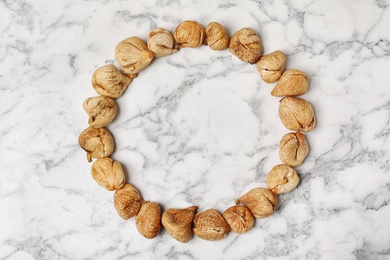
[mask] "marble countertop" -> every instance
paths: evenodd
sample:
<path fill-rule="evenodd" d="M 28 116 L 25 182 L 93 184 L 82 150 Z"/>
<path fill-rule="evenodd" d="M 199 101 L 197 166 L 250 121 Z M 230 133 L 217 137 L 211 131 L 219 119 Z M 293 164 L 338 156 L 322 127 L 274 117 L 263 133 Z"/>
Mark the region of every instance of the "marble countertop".
<path fill-rule="evenodd" d="M 0 259 L 390 259 L 390 72 L 390 10 L 388 1 L 351 1 L 301 0 L 297 1 L 199 0 L 110 1 L 106 0 L 73 1 L 18 0 L 0 2 L 0 155 Z M 317 127 L 306 135 L 310 148 L 309 157 L 296 169 L 302 180 L 293 192 L 278 196 L 279 206 L 271 217 L 257 220 L 253 229 L 242 236 L 231 232 L 221 241 L 209 242 L 196 237 L 186 244 L 179 243 L 162 230 L 158 238 L 147 240 L 137 232 L 134 218 L 124 221 L 117 214 L 113 205 L 113 192 L 106 191 L 92 179 L 85 153 L 77 143 L 78 136 L 87 126 L 88 117 L 81 106 L 85 99 L 97 95 L 91 85 L 91 75 L 98 67 L 114 62 L 114 48 L 121 40 L 134 35 L 145 40 L 151 29 L 162 27 L 172 31 L 182 20 L 197 20 L 204 26 L 215 20 L 226 27 L 230 34 L 244 27 L 255 29 L 262 38 L 265 54 L 279 49 L 287 54 L 287 69 L 300 69 L 310 77 L 309 91 L 302 97 L 312 103 L 317 117 Z M 243 63 L 228 51 L 215 52 L 203 46 L 196 49 L 183 49 L 171 56 L 157 59 L 133 81 L 123 96 L 118 99 L 119 115 L 108 128 L 115 138 L 116 148 L 113 158 L 121 162 L 126 170 L 129 181 L 139 188 L 144 198 L 158 202 L 163 209 L 197 205 L 199 212 L 213 207 L 221 212 L 235 203 L 235 199 L 253 187 L 264 187 L 267 174 L 273 166 L 280 164 L 278 153 L 280 139 L 287 131 L 278 118 L 279 99 L 270 95 L 273 85 L 265 84 L 253 65 Z"/>

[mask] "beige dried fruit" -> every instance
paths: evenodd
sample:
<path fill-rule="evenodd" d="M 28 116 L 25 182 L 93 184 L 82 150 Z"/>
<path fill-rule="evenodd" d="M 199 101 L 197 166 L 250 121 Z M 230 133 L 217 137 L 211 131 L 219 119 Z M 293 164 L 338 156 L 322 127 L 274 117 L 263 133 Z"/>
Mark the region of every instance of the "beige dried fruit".
<path fill-rule="evenodd" d="M 136 217 L 136 227 L 140 234 L 149 239 L 156 237 L 159 233 L 161 229 L 161 222 L 160 224 L 161 216 L 161 211 L 159 206 L 156 202 L 152 202 L 144 201 L 142 206 Z"/>
<path fill-rule="evenodd" d="M 251 229 L 253 227 L 255 219 L 250 211 L 247 207 L 240 205 L 236 205 L 227 209 L 223 214 L 223 216 L 231 228 L 232 231 L 241 234 L 245 233 Z"/>
<path fill-rule="evenodd" d="M 94 128 L 90 126 L 82 132 L 79 136 L 78 142 L 82 149 L 84 149 L 87 153 L 87 158 L 88 162 L 92 162 L 92 158 L 100 158 L 109 156 L 113 153 L 114 149 L 114 140 L 112 136 L 108 130 L 104 128 Z"/>
<path fill-rule="evenodd" d="M 137 75 L 126 75 L 121 73 L 114 65 L 110 64 L 105 66 L 98 68 L 94 73 L 92 77 L 92 85 L 96 92 L 103 96 L 114 98 L 118 98 L 123 94 L 127 87 Z"/>
<path fill-rule="evenodd" d="M 148 49 L 153 52 L 155 57 L 162 57 L 167 56 L 178 51 L 178 49 L 174 47 L 174 40 L 173 36 L 168 30 L 161 28 L 157 28 L 149 33 L 148 39 L 147 42 Z"/>
<path fill-rule="evenodd" d="M 268 174 L 267 179 L 267 184 L 269 189 L 276 194 L 285 193 L 289 192 L 295 188 L 298 184 L 300 179 L 295 170 L 294 169 L 287 165 L 278 165 L 274 167 L 273 167 L 270 173 Z"/>
<path fill-rule="evenodd" d="M 128 183 L 121 188 L 116 190 L 114 197 L 114 206 L 118 213 L 120 217 L 126 220 L 133 217 L 133 216 L 137 215 L 141 207 L 142 199 L 142 198 L 138 190 L 132 185 Z"/>
<path fill-rule="evenodd" d="M 261 57 L 263 52 L 263 48 L 262 43 L 260 38 L 253 29 L 247 28 L 243 28 L 236 32 L 232 37 L 230 41 L 230 52 L 236 56 L 241 60 L 248 63 L 253 64 L 257 62 Z"/>
<path fill-rule="evenodd" d="M 283 73 L 274 89 L 272 90 L 271 95 L 280 97 L 281 96 L 296 96 L 304 94 L 307 93 L 309 80 L 305 73 L 299 70 L 291 69 L 292 70 L 287 70 Z"/>
<path fill-rule="evenodd" d="M 287 96 L 280 101 L 279 111 L 279 115 L 281 120 L 283 124 L 287 129 L 299 131 L 306 131 L 304 132 L 311 131 L 315 127 L 316 121 L 313 108 L 311 104 L 307 101 L 299 98 Z"/>
<path fill-rule="evenodd" d="M 106 158 L 100 158 L 95 161 L 92 166 L 91 170 L 92 176 L 97 183 L 101 186 L 105 188 L 110 191 L 114 190 L 119 189 L 124 186 L 125 180 L 124 172 L 120 163 L 110 158 L 104 157 Z"/>
<path fill-rule="evenodd" d="M 122 68 L 126 73 L 135 74 L 139 72 L 148 66 L 152 61 L 154 56 L 153 52 L 148 49 L 144 41 L 136 37 L 130 37 L 121 41 L 116 47 L 115 51 L 115 55 L 116 59 Z"/>
<path fill-rule="evenodd" d="M 279 155 L 282 162 L 287 165 L 293 166 L 297 166 L 301 165 L 304 160 L 309 152 L 309 147 L 304 135 L 299 131 L 295 133 L 289 133 L 283 136 L 280 142 L 280 146 Z"/>
<path fill-rule="evenodd" d="M 205 30 L 202 25 L 201 25 L 195 21 L 191 21 L 187 20 L 182 22 L 176 27 L 176 28 L 174 32 L 174 37 L 176 41 L 176 43 L 179 48 L 183 48 L 188 47 L 195 48 L 200 46 L 204 43 L 206 35 Z"/>
<path fill-rule="evenodd" d="M 209 47 L 213 50 L 223 50 L 228 48 L 229 46 L 230 38 L 227 32 L 224 27 L 220 24 L 216 22 L 210 22 L 206 27 L 206 42 Z"/>
<path fill-rule="evenodd" d="M 262 79 L 267 83 L 272 83 L 277 81 L 281 76 L 285 67 L 286 59 L 286 57 L 284 53 L 278 50 L 275 51 L 264 56 L 256 63 L 256 67 Z"/>
<path fill-rule="evenodd" d="M 196 206 L 192 206 L 184 209 L 167 209 L 162 215 L 162 224 L 170 235 L 179 242 L 186 243 L 193 237 L 192 220 L 193 222 L 194 215 L 197 208 Z"/>
<path fill-rule="evenodd" d="M 213 209 L 209 209 L 199 213 L 195 215 L 194 220 L 194 227 L 193 232 L 194 230 L 195 235 L 202 239 L 211 241 L 220 240 L 224 238 L 231 230 L 229 225 L 223 217 L 217 210 Z"/>
<path fill-rule="evenodd" d="M 108 125 L 112 122 L 116 115 L 117 110 L 117 106 L 115 102 L 112 98 L 108 97 L 100 96 L 92 97 L 85 100 L 82 106 L 89 116 L 89 120 L 88 121 L 89 125 L 95 128 L 100 128 L 104 127 Z"/>
<path fill-rule="evenodd" d="M 276 195 L 267 189 L 261 188 L 256 188 L 251 190 L 235 201 L 237 205 L 242 204 L 240 205 L 246 206 L 250 210 L 254 217 L 259 218 L 264 218 L 272 215 L 275 210 L 277 206 L 277 200 Z"/>

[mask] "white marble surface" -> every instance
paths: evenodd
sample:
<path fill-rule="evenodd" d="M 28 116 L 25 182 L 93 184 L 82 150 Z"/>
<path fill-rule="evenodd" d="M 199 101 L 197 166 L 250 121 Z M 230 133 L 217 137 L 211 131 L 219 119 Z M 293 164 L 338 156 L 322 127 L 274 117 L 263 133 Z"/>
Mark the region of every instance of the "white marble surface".
<path fill-rule="evenodd" d="M 0 155 L 0 259 L 390 259 L 390 72 L 390 1 L 315 0 L 285 1 L 211 0 L 93 1 L 4 0 L 0 2 Z M 145 39 L 149 31 L 161 26 L 172 31 L 179 22 L 187 19 L 195 20 L 205 25 L 214 20 L 226 26 L 230 34 L 243 27 L 252 27 L 262 36 L 265 53 L 280 49 L 288 55 L 287 68 L 302 69 L 310 78 L 310 90 L 302 97 L 313 103 L 318 121 L 317 128 L 306 135 L 311 148 L 308 158 L 298 169 L 302 182 L 293 192 L 278 197 L 280 204 L 276 213 L 267 219 L 257 220 L 254 229 L 243 235 L 231 233 L 223 240 L 216 242 L 204 241 L 196 237 L 187 244 L 178 243 L 164 231 L 155 239 L 147 240 L 137 232 L 133 219 L 123 222 L 113 207 L 113 192 L 106 191 L 92 180 L 84 151 L 77 144 L 78 135 L 87 125 L 87 116 L 81 106 L 85 99 L 96 94 L 91 86 L 91 75 L 97 67 L 113 62 L 115 45 L 125 37 L 136 36 Z M 252 188 L 264 185 L 266 175 L 273 166 L 280 163 L 278 156 L 278 141 L 287 131 L 278 119 L 278 98 L 270 96 L 271 86 L 262 82 L 254 66 L 243 63 L 227 51 L 215 52 L 204 46 L 197 49 L 184 49 L 170 57 L 157 59 L 133 81 L 123 97 L 117 100 L 120 110 L 118 117 L 108 128 L 116 139 L 116 150 L 113 157 L 123 163 L 131 182 L 138 187 L 146 199 L 157 201 L 164 208 L 198 205 L 200 211 L 211 207 L 221 211 L 232 205 L 235 198 Z"/>

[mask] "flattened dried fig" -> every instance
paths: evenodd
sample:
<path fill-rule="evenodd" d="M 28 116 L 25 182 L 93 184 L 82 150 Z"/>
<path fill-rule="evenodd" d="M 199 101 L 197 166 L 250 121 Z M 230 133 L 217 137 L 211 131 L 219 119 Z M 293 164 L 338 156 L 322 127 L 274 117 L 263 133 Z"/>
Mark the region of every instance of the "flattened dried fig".
<path fill-rule="evenodd" d="M 283 136 L 280 142 L 280 146 L 279 155 L 282 162 L 287 165 L 294 166 L 298 166 L 302 164 L 309 152 L 309 147 L 303 134 L 299 131 L 295 133 L 289 133 Z"/>
<path fill-rule="evenodd" d="M 245 233 L 250 230 L 253 226 L 255 221 L 253 216 L 249 209 L 247 207 L 240 205 L 236 205 L 227 209 L 223 214 L 223 216 L 231 228 L 232 231 L 241 234 Z"/>
<path fill-rule="evenodd" d="M 287 165 L 278 165 L 274 167 L 273 168 L 267 177 L 267 184 L 269 189 L 276 194 L 285 193 L 289 192 L 295 188 L 298 184 L 300 179 L 295 170 L 289 166 Z"/>
<path fill-rule="evenodd" d="M 115 55 L 116 59 L 122 68 L 126 73 L 135 74 L 146 68 L 152 61 L 154 56 L 153 52 L 148 49 L 144 41 L 136 37 L 129 37 L 120 42 L 116 47 L 115 51 Z"/>
<path fill-rule="evenodd" d="M 90 126 L 81 133 L 78 140 L 79 144 L 87 153 L 87 158 L 88 162 L 92 162 L 92 158 L 100 158 L 109 156 L 113 153 L 114 149 L 114 140 L 112 136 L 107 129 L 103 128 L 94 128 Z"/>
<path fill-rule="evenodd" d="M 235 33 L 232 37 L 230 41 L 230 52 L 236 56 L 241 60 L 248 63 L 253 64 L 257 62 L 261 57 L 263 52 L 263 48 L 260 37 L 256 33 L 253 29 L 247 28 L 243 28 Z"/>
<path fill-rule="evenodd" d="M 89 125 L 95 128 L 100 128 L 104 127 L 108 125 L 112 122 L 116 115 L 117 110 L 117 106 L 115 102 L 112 98 L 103 96 L 99 96 L 95 97 L 92 97 L 85 100 L 82 106 L 89 116 L 89 120 L 88 121 Z"/>
<path fill-rule="evenodd" d="M 119 97 L 123 94 L 127 87 L 137 75 L 125 75 L 120 72 L 114 65 L 110 64 L 105 66 L 98 68 L 94 73 L 92 77 L 92 85 L 96 92 L 103 96 L 114 98 L 114 99 Z"/>
<path fill-rule="evenodd" d="M 124 186 L 125 180 L 124 172 L 120 163 L 111 159 L 112 158 L 100 158 L 95 161 L 92 166 L 92 176 L 97 183 L 101 186 L 111 191 L 114 190 L 119 189 Z"/>
<path fill-rule="evenodd" d="M 256 67 L 259 72 L 261 77 L 265 82 L 270 83 L 276 82 L 281 76 L 285 67 L 286 57 L 284 53 L 278 50 L 264 56 L 256 63 Z"/>
<path fill-rule="evenodd" d="M 155 238 L 159 233 L 161 229 L 161 222 L 160 224 L 161 216 L 161 211 L 159 205 L 155 202 L 150 202 L 144 201 L 144 203 L 141 207 L 140 211 L 136 217 L 136 227 L 140 234 L 149 239 Z"/>
<path fill-rule="evenodd" d="M 191 48 L 195 48 L 200 46 L 204 43 L 206 34 L 204 29 L 202 25 L 201 25 L 195 21 L 191 21 L 187 20 L 182 22 L 176 27 L 174 34 L 174 37 L 176 41 L 177 46 L 180 48 L 190 47 Z"/>
<path fill-rule="evenodd" d="M 116 190 L 114 197 L 114 206 L 118 213 L 120 217 L 126 220 L 133 217 L 133 216 L 137 215 L 141 207 L 142 199 L 142 198 L 138 190 L 132 185 L 128 183 L 121 188 Z"/>
<path fill-rule="evenodd" d="M 166 230 L 172 237 L 178 241 L 183 243 L 187 243 L 193 236 L 192 222 L 197 208 L 196 206 L 192 206 L 185 209 L 167 209 L 162 215 L 162 224 Z"/>
<path fill-rule="evenodd" d="M 276 209 L 277 203 L 277 199 L 275 194 L 268 189 L 260 188 L 256 188 L 251 190 L 235 201 L 238 206 L 240 204 L 246 206 L 250 210 L 254 217 L 259 218 L 264 218 L 272 215 Z"/>
<path fill-rule="evenodd" d="M 196 214 L 194 218 L 194 231 L 195 235 L 201 238 L 201 239 L 213 241 L 222 239 L 227 235 L 230 230 L 230 226 L 223 217 L 218 211 L 213 209 L 210 209 L 203 212 Z"/>

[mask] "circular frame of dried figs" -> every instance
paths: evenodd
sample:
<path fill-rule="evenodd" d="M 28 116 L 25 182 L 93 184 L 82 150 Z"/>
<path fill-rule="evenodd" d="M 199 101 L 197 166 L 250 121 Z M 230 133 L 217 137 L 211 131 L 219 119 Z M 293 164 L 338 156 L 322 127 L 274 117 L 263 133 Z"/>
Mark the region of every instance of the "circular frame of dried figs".
<path fill-rule="evenodd" d="M 242 28 L 230 37 L 224 26 L 216 22 L 209 23 L 206 28 L 195 21 L 186 20 L 180 23 L 172 35 L 167 29 L 157 28 L 149 33 L 147 43 L 136 37 L 126 38 L 116 46 L 115 57 L 122 70 L 111 64 L 100 67 L 92 75 L 92 86 L 100 96 L 87 98 L 82 105 L 89 117 L 88 126 L 79 136 L 78 143 L 87 153 L 88 163 L 95 159 L 92 165 L 92 176 L 98 184 L 110 191 L 114 191 L 114 206 L 120 217 L 126 220 L 134 217 L 137 230 L 145 237 L 149 239 L 156 237 L 163 226 L 169 235 L 178 241 L 184 243 L 190 241 L 194 234 L 203 240 L 222 240 L 230 231 L 242 234 L 248 232 L 254 225 L 256 218 L 265 218 L 271 216 L 277 208 L 277 194 L 291 192 L 298 184 L 300 179 L 293 167 L 300 166 L 310 151 L 303 132 L 311 131 L 315 127 L 316 121 L 312 105 L 307 100 L 296 97 L 307 93 L 309 80 L 303 71 L 293 69 L 285 70 L 286 57 L 284 53 L 278 50 L 263 56 L 263 48 L 261 39 L 254 29 Z M 153 59 L 170 55 L 182 48 L 195 48 L 206 44 L 213 50 L 220 51 L 228 49 L 231 53 L 244 62 L 255 64 L 262 79 L 267 83 L 277 82 L 270 95 L 281 97 L 278 114 L 285 128 L 294 131 L 283 136 L 280 142 L 279 156 L 282 163 L 273 167 L 267 176 L 267 188 L 254 188 L 236 200 L 235 204 L 222 213 L 214 209 L 210 209 L 197 213 L 197 205 L 182 209 L 170 208 L 162 212 L 158 203 L 145 200 L 136 187 L 126 182 L 121 163 L 110 158 L 115 146 L 113 136 L 105 127 L 114 120 L 117 110 L 115 99 L 121 96 L 139 72 L 148 67 Z"/>

